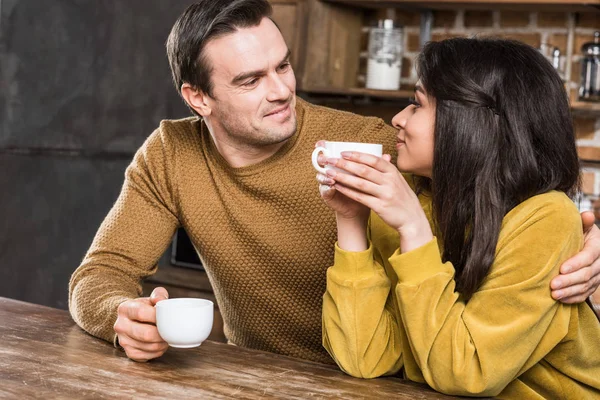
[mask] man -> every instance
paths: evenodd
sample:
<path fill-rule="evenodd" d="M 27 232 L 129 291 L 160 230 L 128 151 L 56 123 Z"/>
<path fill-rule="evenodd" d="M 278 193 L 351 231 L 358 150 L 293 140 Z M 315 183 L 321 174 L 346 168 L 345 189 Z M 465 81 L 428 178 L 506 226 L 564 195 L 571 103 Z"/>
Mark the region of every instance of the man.
<path fill-rule="evenodd" d="M 166 45 L 176 87 L 197 118 L 162 122 L 137 153 L 127 171 L 121 194 L 100 228 L 80 267 L 74 272 L 70 284 L 70 312 L 77 323 L 89 333 L 122 346 L 129 357 L 140 362 L 161 356 L 168 347 L 156 331 L 154 304 L 169 296 L 163 288 L 156 289 L 149 298 L 140 298 L 140 280 L 154 273 L 156 264 L 178 226 L 183 226 L 197 249 L 212 284 L 225 322 L 225 334 L 234 344 L 327 363 L 333 362 L 321 345 L 321 301 L 325 288 L 325 271 L 332 263 L 336 220 L 319 198 L 310 158 L 315 141 L 322 139 L 384 143 L 384 152 L 392 153 L 396 131 L 379 120 L 314 106 L 295 97 L 295 78 L 289 62 L 289 51 L 276 25 L 270 19 L 271 8 L 266 0 L 207 0 L 189 7 L 175 24 Z M 576 272 L 558 277 L 564 301 L 582 302 L 598 285 L 600 245 L 599 230 L 587 224 L 587 248 L 568 263 Z"/>

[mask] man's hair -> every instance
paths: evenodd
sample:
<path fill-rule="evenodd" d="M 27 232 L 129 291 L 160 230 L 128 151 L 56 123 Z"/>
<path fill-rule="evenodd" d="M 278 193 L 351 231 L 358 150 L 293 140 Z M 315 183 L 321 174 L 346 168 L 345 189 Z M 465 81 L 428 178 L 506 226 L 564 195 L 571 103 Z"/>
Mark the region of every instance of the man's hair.
<path fill-rule="evenodd" d="M 245 28 L 259 25 L 263 18 L 271 18 L 272 8 L 267 0 L 203 0 L 188 7 L 174 24 L 166 43 L 167 53 L 176 90 L 180 93 L 182 85 L 186 83 L 212 97 L 213 85 L 210 78 L 212 67 L 204 52 L 205 45 L 211 40 L 235 32 L 239 28 Z"/>
<path fill-rule="evenodd" d="M 430 183 L 434 218 L 438 232 L 443 237 L 443 260 L 452 262 L 456 269 L 457 289 L 467 301 L 477 289 L 488 273 L 494 260 L 497 242 L 503 218 L 515 206 L 533 196 L 555 189 L 574 196 L 579 187 L 579 163 L 567 94 L 564 85 L 556 71 L 539 51 L 521 42 L 487 38 L 455 38 L 426 44 L 417 61 L 417 71 L 426 92 L 435 101 L 436 111 L 432 181 L 421 178 L 420 183 Z"/>

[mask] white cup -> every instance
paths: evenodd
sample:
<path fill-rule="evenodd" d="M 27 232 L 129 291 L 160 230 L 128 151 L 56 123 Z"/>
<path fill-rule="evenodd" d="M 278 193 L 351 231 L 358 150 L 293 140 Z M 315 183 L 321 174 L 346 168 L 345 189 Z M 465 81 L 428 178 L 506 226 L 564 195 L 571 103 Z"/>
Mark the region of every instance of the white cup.
<path fill-rule="evenodd" d="M 213 323 L 214 304 L 211 300 L 192 298 L 176 298 L 161 301 L 156 304 L 156 324 L 159 334 L 170 346 L 180 348 L 190 348 L 199 346 L 209 335 L 211 331 Z"/>
<path fill-rule="evenodd" d="M 321 152 L 328 158 L 341 158 L 341 153 L 347 151 L 360 152 L 374 155 L 380 157 L 382 156 L 382 145 L 380 144 L 363 143 L 353 142 L 334 142 L 326 141 L 324 147 L 320 146 L 315 148 L 312 154 L 312 163 L 315 169 L 325 175 L 327 169 L 333 168 L 327 164 L 324 169 L 318 163 L 318 156 Z"/>

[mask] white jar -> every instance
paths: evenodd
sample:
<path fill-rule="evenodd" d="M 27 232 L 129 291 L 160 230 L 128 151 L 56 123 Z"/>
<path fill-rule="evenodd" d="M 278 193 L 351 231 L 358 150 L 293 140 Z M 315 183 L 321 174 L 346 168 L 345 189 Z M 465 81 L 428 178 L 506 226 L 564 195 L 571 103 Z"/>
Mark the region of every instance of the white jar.
<path fill-rule="evenodd" d="M 393 20 L 389 19 L 383 21 L 379 21 L 379 27 L 370 29 L 366 83 L 366 87 L 370 89 L 389 90 L 398 90 L 400 87 L 400 79 L 402 63 L 403 44 L 403 35 L 401 27 L 394 27 Z"/>

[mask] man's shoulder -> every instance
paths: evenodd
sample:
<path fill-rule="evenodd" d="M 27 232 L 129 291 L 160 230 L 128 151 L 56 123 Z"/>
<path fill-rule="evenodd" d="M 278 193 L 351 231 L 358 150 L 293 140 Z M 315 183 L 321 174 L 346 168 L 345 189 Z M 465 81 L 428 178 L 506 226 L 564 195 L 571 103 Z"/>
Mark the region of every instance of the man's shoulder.
<path fill-rule="evenodd" d="M 198 141 L 200 138 L 200 126 L 201 120 L 197 117 L 186 117 L 188 118 L 174 119 L 169 119 L 161 120 L 158 127 L 150 134 L 145 143 L 145 146 L 159 146 L 164 148 L 173 147 L 180 147 L 179 144 L 189 143 Z"/>
<path fill-rule="evenodd" d="M 198 149 L 200 138 L 200 119 L 196 117 L 189 117 L 180 119 L 166 119 L 161 121 L 158 126 L 146 139 L 138 151 L 138 155 L 143 155 L 148 159 L 156 157 L 165 157 L 177 153 L 181 155 L 187 149 Z"/>
<path fill-rule="evenodd" d="M 376 141 L 386 144 L 385 152 L 390 152 L 392 148 L 388 148 L 393 138 L 394 129 L 378 117 L 360 115 L 348 111 L 338 110 L 323 106 L 310 103 L 304 100 L 299 100 L 299 106 L 303 107 L 304 113 L 303 130 L 314 131 L 327 134 L 319 139 L 330 140 L 359 141 Z"/>
<path fill-rule="evenodd" d="M 197 117 L 192 116 L 187 118 L 175 119 L 167 119 L 161 120 L 158 130 L 163 134 L 169 135 L 175 138 L 180 138 L 185 137 L 189 135 L 197 136 L 200 128 L 201 119 Z"/>
<path fill-rule="evenodd" d="M 379 117 L 361 115 L 348 111 L 341 110 L 311 103 L 298 97 L 298 102 L 300 106 L 304 108 L 306 112 L 310 113 L 312 118 L 322 118 L 331 121 L 351 121 L 355 123 L 372 124 L 381 124 L 385 125 L 385 122 Z"/>

